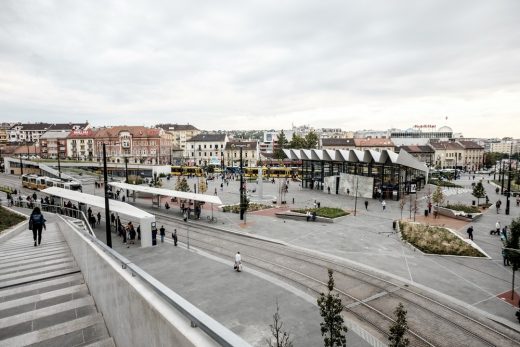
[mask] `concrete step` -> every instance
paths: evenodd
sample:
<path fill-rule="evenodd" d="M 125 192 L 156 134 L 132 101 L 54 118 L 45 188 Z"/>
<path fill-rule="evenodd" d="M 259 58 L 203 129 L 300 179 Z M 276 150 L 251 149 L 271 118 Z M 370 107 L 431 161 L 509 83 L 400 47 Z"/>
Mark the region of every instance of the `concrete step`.
<path fill-rule="evenodd" d="M 115 347 L 115 343 L 114 342 L 112 337 L 108 338 L 91 343 L 84 345 L 80 345 L 83 347 Z"/>
<path fill-rule="evenodd" d="M 86 342 L 95 341 L 108 337 L 108 334 L 101 314 L 97 313 L 51 326 L 12 337 L 6 339 L 0 340 L 0 347 L 10 347 L 25 346 L 29 345 L 41 347 L 46 346 L 75 346 Z"/>
<path fill-rule="evenodd" d="M 32 233 L 23 232 L 0 244 L 0 347 L 27 346 L 39 347 L 72 346 L 115 346 L 109 335 L 104 321 L 97 309 L 82 275 L 61 233 L 55 224 L 49 223 L 43 237 L 42 245 L 33 247 Z"/>

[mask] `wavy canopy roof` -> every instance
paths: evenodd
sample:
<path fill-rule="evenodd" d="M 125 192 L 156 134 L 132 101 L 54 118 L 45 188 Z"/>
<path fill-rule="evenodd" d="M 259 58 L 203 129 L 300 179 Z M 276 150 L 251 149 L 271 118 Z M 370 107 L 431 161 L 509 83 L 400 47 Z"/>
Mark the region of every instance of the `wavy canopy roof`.
<path fill-rule="evenodd" d="M 318 160 L 344 162 L 374 164 L 383 164 L 387 165 L 391 164 L 395 164 L 419 170 L 424 172 L 427 174 L 429 169 L 424 163 L 419 161 L 414 157 L 404 150 L 402 150 L 398 153 L 388 150 L 376 151 L 367 149 L 363 151 L 354 149 L 348 150 L 333 150 L 327 149 L 323 150 L 317 149 L 282 149 L 289 160 Z"/>

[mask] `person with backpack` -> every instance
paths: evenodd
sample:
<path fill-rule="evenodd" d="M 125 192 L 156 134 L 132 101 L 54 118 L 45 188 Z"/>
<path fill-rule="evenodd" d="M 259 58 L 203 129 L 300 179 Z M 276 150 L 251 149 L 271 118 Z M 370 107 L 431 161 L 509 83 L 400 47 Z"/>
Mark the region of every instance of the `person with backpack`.
<path fill-rule="evenodd" d="M 41 244 L 42 230 L 42 229 L 46 229 L 45 221 L 46 223 L 46 221 L 39 207 L 35 207 L 32 212 L 29 219 L 29 227 L 33 232 L 33 236 L 34 244 L 35 248 L 36 246 Z"/>

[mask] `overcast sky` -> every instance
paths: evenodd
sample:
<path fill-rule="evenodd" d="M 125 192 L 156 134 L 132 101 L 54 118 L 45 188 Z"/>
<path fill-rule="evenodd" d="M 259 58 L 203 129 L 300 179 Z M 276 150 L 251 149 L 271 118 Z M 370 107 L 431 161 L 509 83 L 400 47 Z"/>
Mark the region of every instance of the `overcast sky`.
<path fill-rule="evenodd" d="M 341 128 L 345 130 L 398 128 L 405 129 L 417 124 L 447 125 L 469 137 L 520 136 L 520 0 L 396 1 L 312 1 L 306 0 L 210 1 L 90 0 L 86 1 L 2 0 L 0 4 L 0 121 L 37 121 L 62 122 L 87 120 L 95 125 L 178 123 L 190 123 L 201 129 L 289 129 L 291 124 Z"/>

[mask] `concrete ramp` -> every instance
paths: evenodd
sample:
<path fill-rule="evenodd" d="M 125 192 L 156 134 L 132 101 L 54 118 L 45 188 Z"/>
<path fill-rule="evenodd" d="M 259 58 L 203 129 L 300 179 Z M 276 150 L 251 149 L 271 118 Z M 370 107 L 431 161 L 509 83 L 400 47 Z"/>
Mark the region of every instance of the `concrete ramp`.
<path fill-rule="evenodd" d="M 102 315 L 98 311 L 79 269 L 63 236 L 55 223 L 48 223 L 41 245 L 35 247 L 32 238 L 32 232 L 24 230 L 17 235 L 0 244 L 0 347 L 29 346 L 116 346 L 109 335 Z"/>

